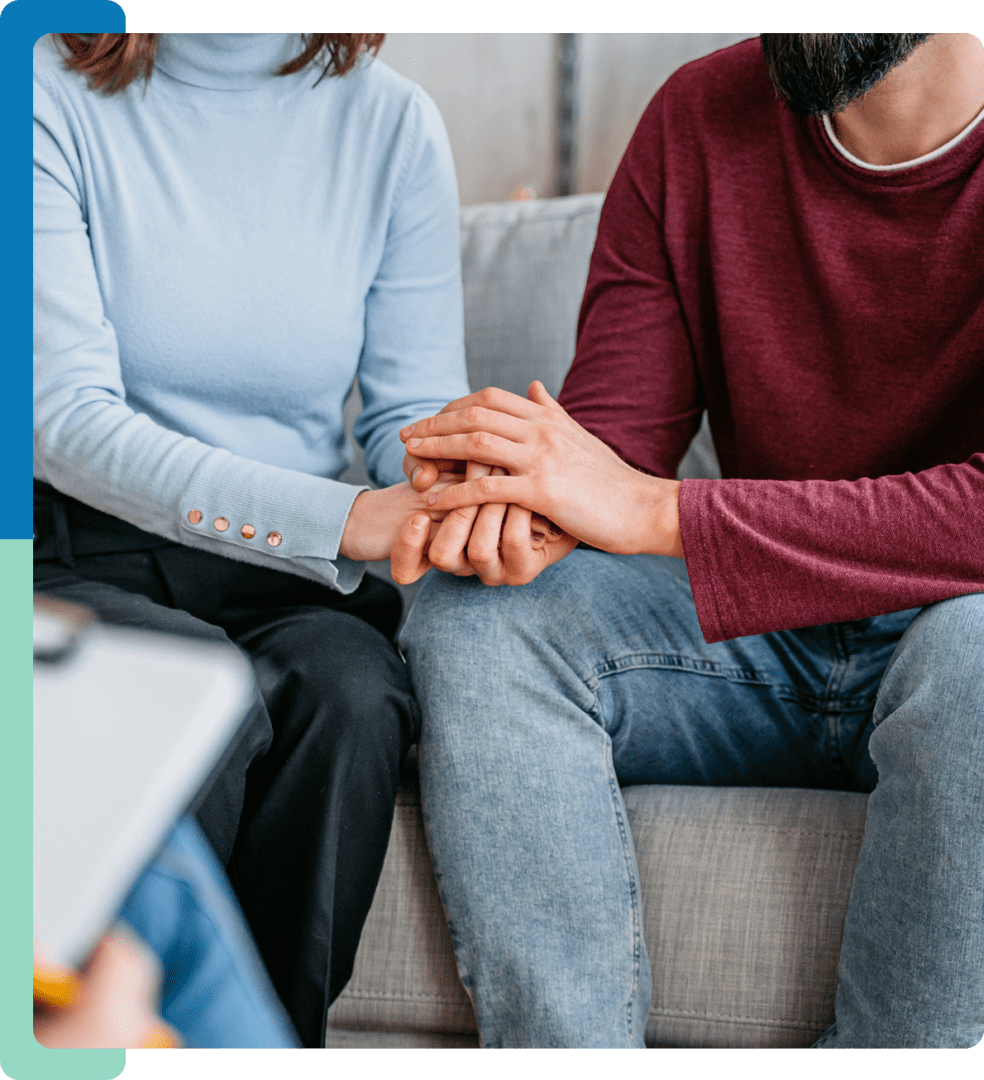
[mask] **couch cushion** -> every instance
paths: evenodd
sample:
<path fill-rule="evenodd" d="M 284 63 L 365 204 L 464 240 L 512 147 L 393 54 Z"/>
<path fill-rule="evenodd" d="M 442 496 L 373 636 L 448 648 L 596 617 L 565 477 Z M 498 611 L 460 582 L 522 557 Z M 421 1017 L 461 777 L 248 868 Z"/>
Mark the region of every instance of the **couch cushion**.
<path fill-rule="evenodd" d="M 816 790 L 704 788 L 645 785 L 626 789 L 625 796 L 642 880 L 645 933 L 653 967 L 654 997 L 646 1037 L 650 1046 L 745 1047 L 808 1047 L 833 1020 L 833 1003 L 843 922 L 864 824 L 866 796 Z M 432 874 L 419 809 L 419 796 L 411 770 L 402 787 L 382 878 L 364 931 L 351 981 L 329 1012 L 328 1046 L 387 1045 L 373 1033 L 414 1033 L 413 1045 L 460 1045 L 477 1032 L 473 1012 L 457 974 L 449 936 Z"/>
<path fill-rule="evenodd" d="M 653 1003 L 645 1037 L 649 1046 L 724 1047 L 808 1047 L 833 1020 L 839 951 L 845 914 L 863 831 L 867 800 L 862 794 L 794 789 L 662 787 L 640 786 L 624 791 L 642 881 L 645 935 L 653 969 Z"/>
<path fill-rule="evenodd" d="M 531 380 L 539 377 L 551 394 L 557 395 L 573 357 L 577 317 L 593 246 L 603 194 L 589 194 L 556 199 L 476 205 L 462 208 L 460 221 L 465 313 L 465 343 L 470 385 L 477 389 L 493 384 L 523 396 Z"/>

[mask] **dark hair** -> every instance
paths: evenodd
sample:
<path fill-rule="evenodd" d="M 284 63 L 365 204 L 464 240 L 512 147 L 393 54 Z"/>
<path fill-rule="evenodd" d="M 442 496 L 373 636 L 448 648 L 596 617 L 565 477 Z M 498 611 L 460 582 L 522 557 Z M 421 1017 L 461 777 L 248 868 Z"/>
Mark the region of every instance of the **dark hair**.
<path fill-rule="evenodd" d="M 796 114 L 811 116 L 837 112 L 874 87 L 888 72 L 908 58 L 917 47 L 933 35 L 927 34 L 793 34 L 761 34 L 762 52 L 776 92 Z"/>
<path fill-rule="evenodd" d="M 88 77 L 89 88 L 111 94 L 122 91 L 139 76 L 149 81 L 153 71 L 157 48 L 157 34 L 60 34 L 54 35 L 69 51 L 65 66 Z M 297 56 L 282 65 L 276 74 L 289 75 L 298 72 L 311 63 L 320 63 L 323 69 L 321 77 L 345 74 L 351 70 L 363 52 L 377 53 L 384 40 L 385 34 L 301 34 L 303 49 Z"/>

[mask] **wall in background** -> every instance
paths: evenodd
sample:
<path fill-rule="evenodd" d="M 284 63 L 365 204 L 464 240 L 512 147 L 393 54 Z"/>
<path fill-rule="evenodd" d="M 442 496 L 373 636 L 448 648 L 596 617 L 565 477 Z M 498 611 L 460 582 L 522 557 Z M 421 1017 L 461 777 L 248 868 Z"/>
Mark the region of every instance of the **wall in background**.
<path fill-rule="evenodd" d="M 379 55 L 391 67 L 422 85 L 434 99 L 444 117 L 455 158 L 462 204 L 508 199 L 522 192 L 541 197 L 556 194 L 559 36 L 554 34 L 389 34 Z M 572 191 L 605 191 L 643 109 L 661 84 L 680 65 L 751 35 L 749 34 L 576 34 L 576 147 Z"/>

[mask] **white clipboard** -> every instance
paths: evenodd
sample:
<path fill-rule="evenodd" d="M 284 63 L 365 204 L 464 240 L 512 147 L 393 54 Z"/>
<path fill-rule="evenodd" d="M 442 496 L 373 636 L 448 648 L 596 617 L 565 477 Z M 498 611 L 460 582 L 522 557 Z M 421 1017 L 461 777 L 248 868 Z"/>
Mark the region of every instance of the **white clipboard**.
<path fill-rule="evenodd" d="M 77 969 L 112 922 L 132 885 L 227 748 L 252 702 L 253 681 L 248 661 L 232 646 L 94 622 L 84 610 L 39 598 L 34 601 L 34 929 L 36 946 L 53 962 Z"/>

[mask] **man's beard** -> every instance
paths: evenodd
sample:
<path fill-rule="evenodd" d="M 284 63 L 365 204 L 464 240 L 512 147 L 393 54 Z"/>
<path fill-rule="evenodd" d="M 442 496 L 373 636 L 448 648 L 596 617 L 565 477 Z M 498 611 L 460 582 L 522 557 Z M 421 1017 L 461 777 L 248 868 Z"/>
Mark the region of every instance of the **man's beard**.
<path fill-rule="evenodd" d="M 799 115 L 816 116 L 837 112 L 868 91 L 890 71 L 909 57 L 917 47 L 932 35 L 926 34 L 761 34 L 761 46 L 771 79 L 778 95 Z"/>

